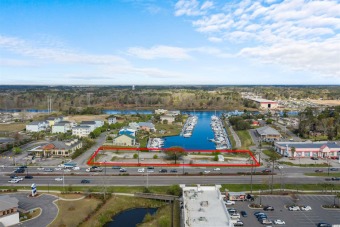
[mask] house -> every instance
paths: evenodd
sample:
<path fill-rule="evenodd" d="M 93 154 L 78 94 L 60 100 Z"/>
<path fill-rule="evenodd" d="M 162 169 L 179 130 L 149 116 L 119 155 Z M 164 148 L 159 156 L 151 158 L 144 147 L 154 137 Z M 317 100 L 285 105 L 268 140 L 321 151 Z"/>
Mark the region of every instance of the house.
<path fill-rule="evenodd" d="M 69 157 L 75 150 L 80 148 L 82 147 L 82 143 L 81 141 L 77 139 L 72 139 L 74 140 L 60 141 L 54 141 L 41 146 L 35 148 L 29 151 L 30 153 L 36 157 Z"/>
<path fill-rule="evenodd" d="M 48 122 L 44 121 L 34 121 L 26 125 L 26 131 L 29 132 L 35 132 L 46 131 L 49 125 Z"/>
<path fill-rule="evenodd" d="M 155 114 L 159 114 L 159 115 L 167 113 L 167 110 L 163 109 L 156 109 L 155 112 Z"/>
<path fill-rule="evenodd" d="M 52 133 L 65 133 L 70 130 L 71 130 L 71 123 L 67 121 L 61 121 L 57 123 L 52 126 Z"/>
<path fill-rule="evenodd" d="M 168 124 L 172 124 L 175 120 L 175 117 L 171 115 L 164 115 L 160 116 L 160 119 L 163 124 L 164 120 L 166 120 Z"/>
<path fill-rule="evenodd" d="M 174 116 L 180 115 L 180 111 L 178 110 L 174 110 L 172 111 L 167 111 L 166 115 L 172 116 L 176 117 Z"/>
<path fill-rule="evenodd" d="M 260 122 L 255 120 L 252 120 L 251 122 L 251 126 L 256 127 L 260 126 Z"/>
<path fill-rule="evenodd" d="M 263 141 L 270 142 L 280 140 L 281 136 L 281 134 L 275 129 L 268 126 L 264 126 L 256 129 L 256 133 L 260 138 Z"/>
<path fill-rule="evenodd" d="M 149 122 L 140 122 L 138 123 L 140 130 L 142 130 L 151 132 L 155 132 L 156 131 L 155 126 L 153 123 Z"/>
<path fill-rule="evenodd" d="M 48 117 L 46 120 L 48 123 L 50 127 L 59 122 L 63 120 L 63 116 L 59 116 L 61 117 Z"/>
<path fill-rule="evenodd" d="M 139 124 L 135 122 L 130 122 L 132 123 L 128 123 L 130 124 L 128 125 L 130 129 L 132 129 L 138 131 L 140 128 Z"/>
<path fill-rule="evenodd" d="M 101 127 L 104 125 L 104 121 L 102 120 L 94 120 L 95 124 L 96 124 L 96 128 Z"/>
<path fill-rule="evenodd" d="M 274 143 L 275 149 L 275 151 L 283 156 L 293 157 L 316 157 L 323 158 L 330 157 L 328 158 L 334 157 L 338 157 L 340 150 L 340 145 L 334 142 L 327 141 L 323 141 L 315 142 L 307 141 L 305 142 L 276 142 Z M 295 150 L 294 155 L 292 151 L 292 150 L 294 146 Z"/>
<path fill-rule="evenodd" d="M 78 125 L 81 126 L 89 126 L 91 131 L 89 132 L 91 132 L 95 129 L 97 128 L 98 124 L 94 121 L 83 121 Z"/>
<path fill-rule="evenodd" d="M 86 125 L 84 126 L 77 126 L 73 128 L 72 129 L 72 135 L 75 135 L 81 137 L 85 137 L 87 136 L 93 131 L 91 126 Z"/>
<path fill-rule="evenodd" d="M 119 135 L 113 139 L 113 144 L 119 146 L 134 146 L 136 145 L 136 141 L 135 137 L 130 135 L 124 134 L 120 135 Z"/>
<path fill-rule="evenodd" d="M 19 224 L 19 219 L 18 204 L 19 202 L 17 198 L 11 197 L 8 195 L 1 195 L 0 198 L 0 226 L 10 226 L 14 225 Z"/>
<path fill-rule="evenodd" d="M 119 135 L 127 135 L 135 137 L 136 135 L 136 130 L 129 128 L 124 128 L 119 131 Z"/>
<path fill-rule="evenodd" d="M 108 124 L 115 124 L 117 122 L 117 118 L 113 116 L 110 116 L 108 119 Z"/>

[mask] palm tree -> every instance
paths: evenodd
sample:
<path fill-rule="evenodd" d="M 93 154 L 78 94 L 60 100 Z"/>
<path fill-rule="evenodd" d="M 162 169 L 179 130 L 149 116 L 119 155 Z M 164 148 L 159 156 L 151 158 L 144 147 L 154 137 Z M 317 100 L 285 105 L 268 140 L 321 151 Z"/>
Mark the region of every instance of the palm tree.
<path fill-rule="evenodd" d="M 295 147 L 291 147 L 291 152 L 293 159 L 296 151 L 296 148 Z"/>
<path fill-rule="evenodd" d="M 266 161 L 270 162 L 271 164 L 272 162 L 272 171 L 271 175 L 272 173 L 271 182 L 271 195 L 273 192 L 273 185 L 274 177 L 275 163 L 282 157 L 278 155 L 273 155 L 269 157 Z"/>

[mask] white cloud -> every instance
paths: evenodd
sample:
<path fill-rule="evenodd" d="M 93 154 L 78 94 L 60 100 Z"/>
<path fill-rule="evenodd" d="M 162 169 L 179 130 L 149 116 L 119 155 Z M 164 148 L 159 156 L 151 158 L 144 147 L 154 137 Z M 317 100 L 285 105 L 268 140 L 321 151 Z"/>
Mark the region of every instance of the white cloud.
<path fill-rule="evenodd" d="M 275 63 L 287 66 L 292 69 L 305 70 L 311 71 L 323 75 L 328 75 L 340 77 L 340 51 L 339 47 L 340 15 L 340 2 L 335 0 L 330 0 L 326 1 L 318 0 L 311 1 L 307 0 L 289 0 L 285 1 L 265 0 L 240 0 L 226 3 L 224 7 L 214 7 L 214 13 L 196 14 L 192 24 L 196 29 L 199 32 L 208 34 L 209 41 L 218 42 L 225 41 L 238 44 L 239 50 L 239 56 L 254 58 L 262 62 Z M 182 16 L 191 16 L 193 15 L 183 13 Z M 195 1 L 197 6 L 199 2 Z"/>
<path fill-rule="evenodd" d="M 212 1 L 207 1 L 203 3 L 200 9 L 203 10 L 208 9 L 213 7 L 213 5 L 214 5 Z"/>
<path fill-rule="evenodd" d="M 146 59 L 166 58 L 171 59 L 178 59 L 176 60 L 185 59 L 189 59 L 190 57 L 187 53 L 185 49 L 178 47 L 166 46 L 158 45 L 160 46 L 155 46 L 148 49 L 147 48 L 139 47 L 132 47 L 127 50 L 129 54 L 139 58 Z"/>
<path fill-rule="evenodd" d="M 205 1 L 200 7 L 200 2 L 199 2 L 196 0 L 179 0 L 175 5 L 175 16 L 184 16 L 182 15 L 191 16 L 197 16 L 206 14 L 208 10 L 214 8 L 214 5 L 212 1 Z"/>

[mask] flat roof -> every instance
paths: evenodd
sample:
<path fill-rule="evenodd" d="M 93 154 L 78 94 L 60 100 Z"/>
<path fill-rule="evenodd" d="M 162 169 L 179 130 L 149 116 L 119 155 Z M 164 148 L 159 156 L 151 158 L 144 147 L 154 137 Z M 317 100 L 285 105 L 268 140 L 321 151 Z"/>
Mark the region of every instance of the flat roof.
<path fill-rule="evenodd" d="M 200 185 L 188 187 L 181 185 L 183 192 L 184 226 L 187 227 L 220 227 L 222 226 L 233 227 L 233 224 L 223 200 L 223 198 L 219 190 L 220 185 L 212 186 L 200 186 Z"/>
<path fill-rule="evenodd" d="M 256 102 L 263 103 L 277 103 L 277 101 L 270 100 L 266 99 L 258 98 L 252 98 L 248 97 L 247 99 L 252 100 Z"/>

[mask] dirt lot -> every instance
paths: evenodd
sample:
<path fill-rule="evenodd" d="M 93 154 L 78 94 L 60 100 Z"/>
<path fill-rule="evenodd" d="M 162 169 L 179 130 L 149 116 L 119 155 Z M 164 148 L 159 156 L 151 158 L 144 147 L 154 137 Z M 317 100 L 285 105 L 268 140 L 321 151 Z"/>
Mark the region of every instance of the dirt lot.
<path fill-rule="evenodd" d="M 310 100 L 311 102 L 322 105 L 336 106 L 340 105 L 340 100 Z"/>
<path fill-rule="evenodd" d="M 77 122 L 85 121 L 98 120 L 96 119 L 101 120 L 106 120 L 106 118 L 110 115 L 104 114 L 100 115 L 80 115 L 68 116 L 67 115 L 66 120 L 72 121 L 73 120 Z"/>
<path fill-rule="evenodd" d="M 25 129 L 25 123 L 12 123 L 8 124 L 0 124 L 0 132 L 15 132 L 20 131 L 24 129 Z"/>

